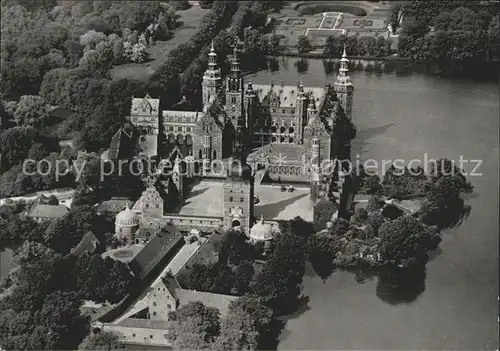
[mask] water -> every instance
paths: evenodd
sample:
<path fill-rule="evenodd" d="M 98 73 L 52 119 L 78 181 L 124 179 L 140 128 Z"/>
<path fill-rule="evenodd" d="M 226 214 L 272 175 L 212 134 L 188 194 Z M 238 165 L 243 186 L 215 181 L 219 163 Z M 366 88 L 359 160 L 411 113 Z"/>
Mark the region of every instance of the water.
<path fill-rule="evenodd" d="M 470 178 L 477 193 L 466 202 L 472 206 L 470 217 L 458 228 L 447 232 L 438 252 L 428 264 L 413 301 L 409 303 L 385 302 L 377 294 L 377 278 L 360 283 L 356 282 L 354 274 L 336 271 L 324 282 L 311 271 L 305 275 L 303 291 L 310 299 L 306 308 L 288 321 L 286 328 L 281 336 L 280 349 L 349 349 L 412 350 L 435 349 L 497 349 L 498 285 L 498 223 L 499 93 L 498 84 L 442 79 L 420 74 L 403 75 L 350 72 L 355 85 L 353 118 L 359 130 L 352 152 L 361 159 L 422 159 L 427 152 L 429 158 L 445 157 L 458 160 L 461 154 L 466 159 L 482 159 L 480 170 L 483 176 Z M 293 58 L 280 61 L 280 70 L 271 74 L 267 70 L 250 75 L 253 83 L 295 84 L 300 78 Z M 302 75 L 304 86 L 323 86 L 327 80 L 333 83 L 333 76 L 326 77 L 321 60 L 308 60 L 308 72 Z M 465 166 L 465 171 L 472 171 L 470 164 Z"/>

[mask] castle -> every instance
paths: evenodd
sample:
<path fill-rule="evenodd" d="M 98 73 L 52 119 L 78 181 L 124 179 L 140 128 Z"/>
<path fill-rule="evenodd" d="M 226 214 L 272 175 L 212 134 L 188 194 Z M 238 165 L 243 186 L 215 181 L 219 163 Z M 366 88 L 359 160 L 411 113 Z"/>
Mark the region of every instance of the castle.
<path fill-rule="evenodd" d="M 317 201 L 326 196 L 325 179 L 319 170 L 322 162 L 349 159 L 351 140 L 356 135 L 352 120 L 352 111 L 354 87 L 348 73 L 348 61 L 345 50 L 341 60 L 338 74 L 334 82 L 323 87 L 304 87 L 301 80 L 296 86 L 244 84 L 236 46 L 232 55 L 230 72 L 224 80 L 218 64 L 217 55 L 212 44 L 209 56 L 208 67 L 203 77 L 202 88 L 203 111 L 160 110 L 160 100 L 147 95 L 142 98 L 133 98 L 128 123 L 114 135 L 106 158 L 112 160 L 137 157 L 155 158 L 161 170 L 163 160 L 170 160 L 173 167 L 170 177 L 154 176 L 142 197 L 137 201 L 132 210 L 141 213 L 143 217 L 161 218 L 164 211 L 165 197 L 171 196 L 182 202 L 185 191 L 184 179 L 201 169 L 206 177 L 218 177 L 224 181 L 223 194 L 222 225 L 227 228 L 239 226 L 248 233 L 253 223 L 254 181 L 255 172 L 265 163 L 267 167 L 265 173 L 271 180 L 311 182 L 311 201 Z M 236 169 L 229 160 L 239 160 L 244 167 Z"/>

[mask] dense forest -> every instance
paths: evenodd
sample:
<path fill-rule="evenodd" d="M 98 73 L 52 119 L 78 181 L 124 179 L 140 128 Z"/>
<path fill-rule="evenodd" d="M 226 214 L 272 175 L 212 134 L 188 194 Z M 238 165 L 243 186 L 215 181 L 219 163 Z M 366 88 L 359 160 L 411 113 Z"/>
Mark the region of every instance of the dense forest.
<path fill-rule="evenodd" d="M 441 70 L 453 73 L 465 73 L 475 77 L 483 75 L 489 75 L 496 70 L 500 58 L 498 5 L 491 2 L 485 2 L 477 0 L 439 0 L 421 1 L 415 0 L 413 1 L 395 1 L 392 5 L 392 13 L 391 22 L 394 27 L 398 27 L 398 19 L 402 14 L 403 18 L 398 50 L 399 56 L 432 62 Z"/>

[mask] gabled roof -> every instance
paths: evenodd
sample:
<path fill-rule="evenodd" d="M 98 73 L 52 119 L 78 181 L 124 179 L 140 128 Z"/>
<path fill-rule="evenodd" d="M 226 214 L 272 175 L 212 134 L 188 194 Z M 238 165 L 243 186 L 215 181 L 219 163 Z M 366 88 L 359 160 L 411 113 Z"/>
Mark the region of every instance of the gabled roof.
<path fill-rule="evenodd" d="M 39 203 L 32 206 L 29 210 L 27 214 L 28 217 L 53 219 L 60 218 L 67 214 L 69 210 L 66 206 L 60 205 L 50 205 Z"/>
<path fill-rule="evenodd" d="M 88 231 L 84 236 L 77 246 L 72 250 L 71 254 L 77 257 L 81 257 L 82 256 L 86 253 L 90 253 L 90 254 L 94 253 L 100 242 L 91 231 Z"/>
<path fill-rule="evenodd" d="M 130 130 L 128 131 L 124 128 L 120 128 L 111 139 L 110 147 L 108 153 L 108 159 L 112 160 L 121 159 L 126 159 L 135 154 L 136 147 L 138 134 L 136 128 L 130 125 Z"/>
<path fill-rule="evenodd" d="M 257 94 L 262 105 L 275 105 L 278 107 L 296 107 L 296 101 L 298 94 L 298 86 L 280 85 L 273 85 L 253 84 L 253 91 Z M 319 87 L 304 87 L 304 91 L 309 98 L 314 98 L 318 106 L 319 103 L 325 93 L 324 89 Z"/>
<path fill-rule="evenodd" d="M 136 276 L 142 279 L 148 275 L 154 268 L 183 238 L 183 237 L 177 227 L 172 224 L 168 224 L 151 240 L 148 243 L 135 257 L 130 263 L 130 267 Z"/>

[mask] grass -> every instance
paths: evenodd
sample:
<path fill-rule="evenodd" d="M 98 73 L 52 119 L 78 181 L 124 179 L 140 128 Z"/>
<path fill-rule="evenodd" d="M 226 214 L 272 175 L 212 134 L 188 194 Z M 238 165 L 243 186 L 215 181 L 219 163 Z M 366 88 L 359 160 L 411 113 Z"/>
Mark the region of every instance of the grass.
<path fill-rule="evenodd" d="M 175 29 L 173 38 L 167 41 L 158 41 L 147 50 L 151 58 L 148 62 L 142 63 L 130 63 L 114 67 L 111 71 L 111 77 L 114 79 L 123 79 L 125 78 L 134 80 L 145 81 L 153 73 L 158 69 L 165 60 L 170 50 L 171 50 L 181 43 L 186 42 L 197 32 L 199 25 L 203 16 L 210 10 L 202 9 L 198 6 L 193 6 L 186 10 L 176 12 L 180 16 L 179 20 L 183 24 Z"/>

